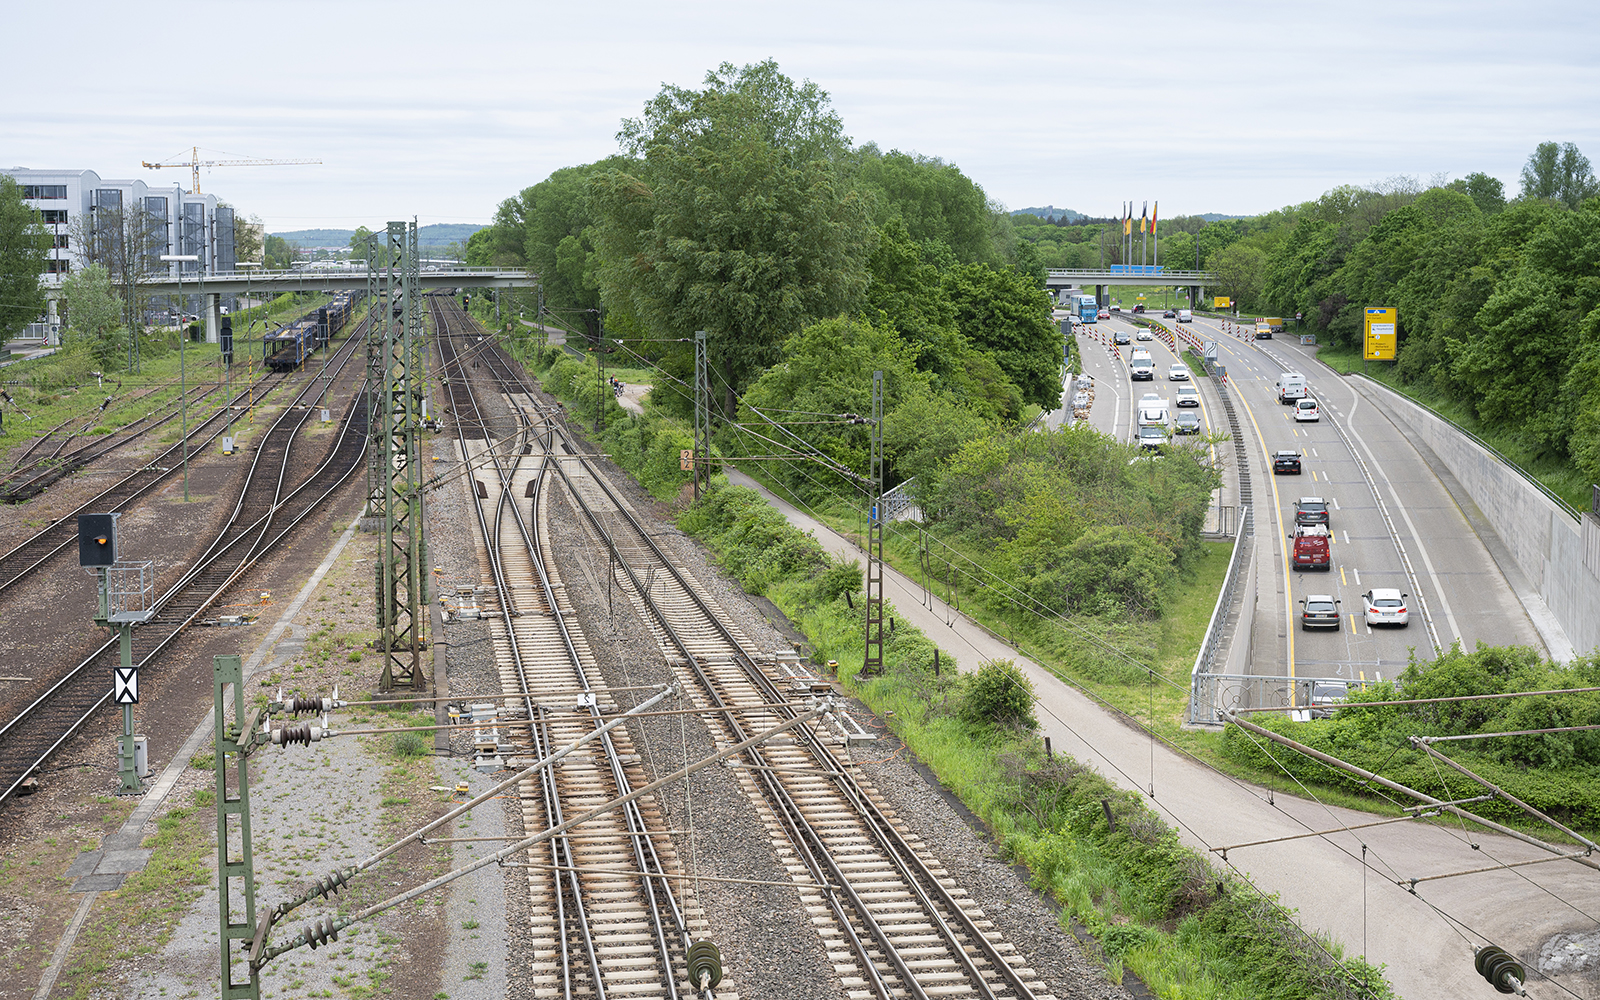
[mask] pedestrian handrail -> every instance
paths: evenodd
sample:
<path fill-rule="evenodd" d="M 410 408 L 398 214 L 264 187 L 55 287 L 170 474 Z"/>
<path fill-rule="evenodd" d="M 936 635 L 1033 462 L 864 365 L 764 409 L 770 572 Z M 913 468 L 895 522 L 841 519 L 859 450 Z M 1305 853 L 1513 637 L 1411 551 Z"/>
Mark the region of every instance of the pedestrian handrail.
<path fill-rule="evenodd" d="M 914 476 L 882 494 L 882 502 L 885 521 L 894 521 L 907 510 L 916 504 L 908 489 L 915 481 Z"/>

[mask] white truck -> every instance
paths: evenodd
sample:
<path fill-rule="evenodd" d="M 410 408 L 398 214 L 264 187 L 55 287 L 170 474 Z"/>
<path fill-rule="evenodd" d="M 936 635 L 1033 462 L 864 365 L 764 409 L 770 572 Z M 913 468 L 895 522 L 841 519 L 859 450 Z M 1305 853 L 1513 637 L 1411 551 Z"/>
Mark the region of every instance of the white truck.
<path fill-rule="evenodd" d="M 1138 426 L 1155 426 L 1168 427 L 1170 422 L 1170 407 L 1169 400 L 1160 397 L 1152 393 L 1141 398 L 1138 403 Z"/>

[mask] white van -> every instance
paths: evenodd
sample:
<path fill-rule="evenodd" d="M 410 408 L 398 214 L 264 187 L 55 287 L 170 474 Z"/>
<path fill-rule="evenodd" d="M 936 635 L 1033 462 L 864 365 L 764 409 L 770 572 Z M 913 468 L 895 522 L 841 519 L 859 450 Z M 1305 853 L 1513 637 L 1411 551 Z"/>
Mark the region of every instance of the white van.
<path fill-rule="evenodd" d="M 1142 349 L 1136 349 L 1131 352 L 1129 364 L 1130 375 L 1132 380 L 1154 380 L 1154 364 L 1150 351 Z"/>
<path fill-rule="evenodd" d="M 1303 374 L 1291 371 L 1282 373 L 1277 380 L 1275 387 L 1278 402 L 1283 405 L 1287 405 L 1307 396 L 1306 381 Z"/>
<path fill-rule="evenodd" d="M 1192 310 L 1188 309 L 1179 309 L 1176 321 L 1179 323 L 1187 323 L 1192 322 Z"/>

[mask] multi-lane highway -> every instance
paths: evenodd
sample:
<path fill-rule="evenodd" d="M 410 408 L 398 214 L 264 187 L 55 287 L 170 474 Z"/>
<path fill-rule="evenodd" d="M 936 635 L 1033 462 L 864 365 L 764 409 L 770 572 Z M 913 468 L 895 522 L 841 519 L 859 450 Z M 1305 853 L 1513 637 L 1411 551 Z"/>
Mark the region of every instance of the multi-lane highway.
<path fill-rule="evenodd" d="M 1251 668 L 1257 675 L 1390 678 L 1405 666 L 1412 646 L 1423 659 L 1435 655 L 1425 615 L 1442 646 L 1520 643 L 1545 651 L 1565 641 L 1535 629 L 1532 616 L 1546 617 L 1513 565 L 1492 555 L 1501 546 L 1452 477 L 1386 408 L 1381 391 L 1329 371 L 1293 338 L 1251 343 L 1233 336 L 1219 322 L 1196 319 L 1192 333 L 1215 341 L 1244 437 L 1258 511 L 1255 552 L 1258 575 Z M 1104 723 L 1051 675 L 1026 664 L 1040 693 L 1042 728 L 1058 747 L 1082 756 L 1177 823 L 1186 841 L 1239 867 L 1297 911 L 1302 922 L 1383 966 L 1400 995 L 1410 998 L 1497 995 L 1472 970 L 1472 946 L 1493 942 L 1511 950 L 1529 966 L 1529 996 L 1594 995 L 1594 968 L 1561 963 L 1569 945 L 1593 940 L 1600 900 L 1593 870 L 1569 861 L 1496 869 L 1496 865 L 1551 858 L 1503 837 L 1436 823 L 1367 827 L 1376 817 L 1246 786 L 1135 738 L 1117 721 Z M 1132 326 L 1116 317 L 1077 337 L 1083 366 L 1098 382 L 1090 423 L 1126 441 L 1133 423 L 1131 405 L 1153 383 L 1129 381 L 1124 363 L 1132 346 L 1150 348 L 1158 371 L 1155 392 L 1169 393 L 1161 376 L 1174 357 L 1161 339 L 1124 345 L 1113 358 L 1115 332 Z M 1296 498 L 1316 494 L 1328 500 L 1333 532 L 1331 571 L 1295 572 L 1286 562 Z M 1405 629 L 1368 629 L 1362 620 L 1360 594 L 1373 587 L 1394 587 L 1410 595 L 1411 624 Z M 1273 388 L 1286 367 L 1302 372 L 1322 411 L 1319 422 L 1296 424 Z M 1331 594 L 1343 602 L 1339 631 L 1300 632 L 1295 602 L 1308 592 Z M 1302 476 L 1272 476 L 1270 454 L 1290 448 L 1302 454 Z M 1199 379 L 1207 427 L 1228 430 L 1210 379 Z M 1549 955 L 1561 983 L 1535 971 Z M 1432 879 L 1405 889 L 1407 879 Z"/>
<path fill-rule="evenodd" d="M 1380 394 L 1319 364 L 1296 337 L 1252 342 L 1237 337 L 1219 321 L 1200 318 L 1190 328 L 1198 337 L 1214 340 L 1240 415 L 1256 484 L 1258 596 L 1252 641 L 1254 671 L 1300 677 L 1338 677 L 1354 682 L 1392 677 L 1405 666 L 1412 651 L 1427 659 L 1456 642 L 1469 650 L 1479 642 L 1547 647 L 1517 592 L 1491 553 L 1497 542 L 1468 520 L 1458 488 L 1385 408 Z M 1127 441 L 1135 431 L 1137 398 L 1151 390 L 1170 400 L 1175 385 L 1164 378 L 1177 356 L 1162 338 L 1138 342 L 1133 324 L 1115 316 L 1077 337 L 1083 369 L 1096 378 L 1096 395 L 1089 422 L 1097 429 Z M 1323 497 L 1329 507 L 1332 566 L 1327 570 L 1293 570 L 1291 556 L 1296 500 L 1305 496 Z M 1408 596 L 1409 626 L 1368 626 L 1364 622 L 1361 595 L 1375 588 L 1394 588 Z M 1274 384 L 1286 369 L 1301 372 L 1322 413 L 1318 422 L 1295 422 L 1291 407 L 1278 403 Z M 1299 601 L 1309 594 L 1327 594 L 1342 602 L 1339 630 L 1301 631 Z M 1125 362 L 1134 348 L 1151 350 L 1158 377 L 1152 382 L 1130 382 Z M 1227 430 L 1208 379 L 1200 379 L 1202 425 L 1206 431 Z M 1272 475 L 1272 452 L 1289 449 L 1301 454 L 1301 475 Z M 1129 333 L 1130 345 L 1112 344 L 1118 331 Z"/>

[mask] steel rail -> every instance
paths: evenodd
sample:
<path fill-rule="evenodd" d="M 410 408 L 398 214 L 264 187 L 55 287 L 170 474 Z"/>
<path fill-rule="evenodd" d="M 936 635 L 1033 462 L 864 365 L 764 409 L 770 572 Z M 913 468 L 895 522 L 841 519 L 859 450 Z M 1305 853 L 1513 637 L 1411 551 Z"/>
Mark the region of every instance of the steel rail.
<path fill-rule="evenodd" d="M 925 887 L 930 886 L 948 911 L 960 916 L 968 940 L 1020 996 L 1033 997 L 1031 989 L 969 917 L 882 812 L 843 772 L 844 768 L 809 729 L 801 729 L 801 740 L 826 768 L 839 773 L 835 781 L 915 895 L 931 922 L 936 924 L 954 959 L 965 968 L 972 987 L 985 997 L 998 997 L 960 940 L 934 905 Z M 784 823 L 816 881 L 841 885 L 858 919 L 871 933 L 901 980 L 898 990 L 888 983 L 857 935 L 835 892 L 827 897 L 861 962 L 861 968 L 884 998 L 904 992 L 921 998 L 928 995 L 826 846 L 777 777 L 768 770 L 754 770 L 775 813 Z M 573 486 L 563 463 L 556 463 L 557 471 L 594 530 L 605 540 L 633 586 L 714 703 L 728 728 L 742 739 L 748 735 L 736 714 L 739 707 L 728 705 L 666 613 L 656 603 L 630 564 L 617 553 L 612 535 Z M 744 651 L 740 643 L 676 569 L 587 458 L 577 457 L 626 521 L 694 603 L 704 620 L 715 628 L 746 675 L 772 701 L 783 701 L 775 685 Z M 834 879 L 824 878 L 818 864 L 829 868 Z M 762 764 L 759 754 L 751 753 L 752 763 Z"/>
<path fill-rule="evenodd" d="M 509 470 L 494 445 L 485 445 L 502 488 L 496 508 L 494 533 L 490 533 L 481 502 L 475 506 L 503 608 L 507 614 L 508 643 L 538 756 L 546 753 L 555 742 L 547 708 L 535 704 L 516 633 L 509 625 L 516 599 L 504 575 L 504 531 L 507 515 L 513 519 L 524 553 L 538 581 L 541 595 L 561 639 L 568 663 L 582 692 L 594 692 L 550 582 L 537 536 L 537 517 L 525 523 L 517 510 L 511 482 L 524 455 L 513 455 Z M 628 802 L 622 812 L 639 875 L 638 888 L 649 909 L 666 995 L 676 999 L 679 987 L 672 971 L 663 904 L 671 911 L 673 931 L 687 940 L 687 922 L 671 885 L 660 878 L 666 874 L 638 802 Z M 593 970 L 592 986 L 598 998 L 607 995 L 602 964 L 594 950 L 596 943 L 584 910 L 581 871 L 566 835 L 550 839 L 553 867 L 565 869 Z M 488 423 L 457 357 L 451 325 L 459 326 L 454 308 L 441 307 L 437 296 L 431 297 L 441 348 L 442 372 L 454 365 L 460 371 L 459 386 L 472 407 L 475 426 L 483 430 L 488 443 Z M 550 829 L 564 822 L 560 791 L 554 768 L 540 773 L 547 824 Z M 600 738 L 611 777 L 620 797 L 633 790 L 620 756 L 609 732 Z M 532 510 L 538 511 L 549 459 L 545 456 L 531 481 L 534 490 Z M 463 457 L 469 455 L 456 393 L 452 391 L 452 407 Z M 570 970 L 565 952 L 567 937 L 562 934 L 564 994 L 571 994 Z M 532 429 L 530 417 L 519 409 L 516 415 L 519 425 L 518 437 L 525 439 Z M 595 698 L 588 699 L 588 708 L 595 725 L 603 723 Z M 504 391 L 507 373 L 495 372 L 491 362 L 491 373 Z M 561 928 L 566 926 L 560 893 L 556 895 Z M 555 854 L 566 853 L 565 864 Z"/>
<path fill-rule="evenodd" d="M 352 430 L 359 417 L 364 424 L 363 397 L 359 392 L 341 423 L 341 429 L 323 461 L 288 496 L 281 496 L 283 476 L 291 450 L 286 444 L 274 491 L 274 502 L 268 511 L 224 543 L 242 506 L 242 500 L 207 553 L 152 605 L 152 623 L 177 600 L 184 590 L 238 544 L 259 528 L 251 545 L 235 566 L 169 632 L 135 662 L 142 667 L 166 650 L 211 604 L 348 480 L 366 450 L 365 426 L 358 433 L 359 446 L 352 457 L 348 453 Z M 0 744 L 49 706 L 72 694 L 74 687 L 91 682 L 86 673 L 117 646 L 118 639 L 108 641 L 49 688 L 11 720 L 0 726 Z M 0 792 L 0 803 L 4 803 L 39 766 L 74 736 L 91 717 L 108 703 L 112 691 L 106 686 L 100 695 L 78 710 L 53 742 L 17 773 L 15 778 Z M 292 502 L 328 473 L 337 477 L 319 494 L 314 495 L 270 540 L 266 535 L 280 509 Z M 345 355 L 335 372 L 340 371 L 362 339 L 354 331 L 341 351 Z M 274 423 L 273 431 L 294 411 L 292 403 Z M 254 465 L 251 476 L 241 488 L 241 494 L 248 492 L 254 478 Z M 315 380 L 303 389 L 296 403 L 315 387 Z M 319 398 L 330 390 L 332 378 L 319 392 Z M 335 463 L 347 458 L 348 464 L 341 472 Z M 309 418 L 310 409 L 303 411 L 300 424 Z M 296 437 L 300 423 L 289 432 Z"/>
<path fill-rule="evenodd" d="M 0 567 L 15 558 L 25 559 L 24 550 L 39 543 L 53 532 L 65 536 L 36 559 L 0 582 L 0 594 L 72 545 L 76 541 L 75 530 L 69 524 L 77 515 L 86 511 L 103 512 L 120 511 L 177 472 L 178 465 L 164 466 L 160 464 L 180 454 L 185 442 L 179 441 L 156 456 L 138 470 L 54 521 L 48 526 L 0 556 Z M 190 430 L 189 453 L 202 449 L 224 433 L 232 420 L 225 420 L 239 401 L 259 398 L 262 387 L 258 384 L 237 395 L 225 406 Z M 122 492 L 141 477 L 146 477 L 148 481 L 135 486 L 132 491 L 115 498 L 110 511 L 96 510 L 97 505 L 104 506 L 104 502 Z M 212 424 L 221 424 L 197 442 L 193 440 Z M 280 377 L 268 391 L 285 381 Z"/>

